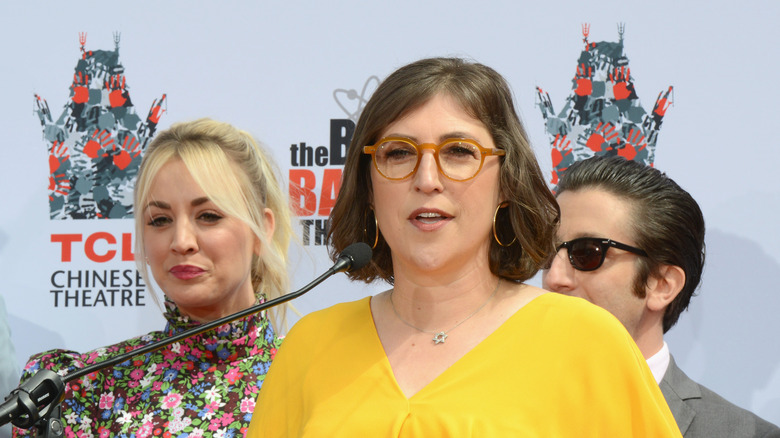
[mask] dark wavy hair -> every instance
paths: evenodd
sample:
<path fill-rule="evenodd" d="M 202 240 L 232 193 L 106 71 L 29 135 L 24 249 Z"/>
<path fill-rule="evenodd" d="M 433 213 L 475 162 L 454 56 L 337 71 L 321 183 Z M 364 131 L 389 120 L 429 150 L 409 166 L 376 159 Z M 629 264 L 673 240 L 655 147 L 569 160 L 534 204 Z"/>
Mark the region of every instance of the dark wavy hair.
<path fill-rule="evenodd" d="M 362 153 L 362 146 L 374 144 L 387 126 L 424 104 L 436 95 L 445 94 L 457 101 L 467 113 L 484 124 L 497 147 L 506 151 L 500 166 L 500 188 L 509 206 L 500 209 L 496 221 L 496 231 L 503 242 L 517 241 L 505 248 L 491 238 L 489 261 L 491 272 L 502 278 L 515 281 L 525 281 L 536 273 L 554 250 L 553 243 L 560 213 L 557 203 L 544 180 L 522 124 L 515 110 L 510 89 L 503 77 L 490 67 L 457 58 L 432 58 L 417 61 L 397 69 L 381 83 L 365 107 L 358 121 L 346 158 L 339 195 L 330 216 L 329 241 L 331 258 L 335 258 L 347 245 L 363 240 L 372 246 L 376 233 L 370 203 L 372 188 L 370 176 L 371 157 Z M 363 269 L 347 274 L 353 279 L 369 282 L 379 278 L 393 284 L 393 269 L 390 248 L 379 233 L 379 240 L 370 264 Z"/>
<path fill-rule="evenodd" d="M 678 295 L 665 309 L 663 327 L 664 334 L 677 322 L 681 313 L 687 308 L 696 289 L 699 285 L 705 260 L 705 222 L 699 206 L 692 196 L 664 173 L 654 168 L 616 156 L 600 156 L 577 162 L 569 167 L 559 182 L 556 191 L 558 195 L 566 191 L 572 192 L 585 189 L 599 189 L 626 200 L 632 209 L 631 227 L 636 245 L 646 251 L 649 257 L 637 257 L 638 272 L 634 282 L 633 293 L 640 298 L 645 297 L 647 280 L 658 273 L 659 268 L 663 265 L 679 266 L 685 273 L 685 283 Z"/>

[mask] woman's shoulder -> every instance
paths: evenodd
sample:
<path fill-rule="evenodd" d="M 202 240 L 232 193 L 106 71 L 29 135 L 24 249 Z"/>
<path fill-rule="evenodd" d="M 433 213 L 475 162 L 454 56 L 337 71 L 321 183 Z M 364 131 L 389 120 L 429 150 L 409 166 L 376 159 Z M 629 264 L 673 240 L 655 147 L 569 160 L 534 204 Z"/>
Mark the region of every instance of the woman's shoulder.
<path fill-rule="evenodd" d="M 292 344 L 313 346 L 343 336 L 348 333 L 360 330 L 373 323 L 370 308 L 370 297 L 366 297 L 356 301 L 340 303 L 305 315 L 296 323 L 292 327 L 282 343 L 282 346 Z"/>
<path fill-rule="evenodd" d="M 550 354 L 559 359 L 564 355 L 570 361 L 583 364 L 594 361 L 598 364 L 605 357 L 611 357 L 616 362 L 622 363 L 631 362 L 645 362 L 630 335 L 620 321 L 607 311 L 581 298 L 568 296 L 552 292 L 546 292 L 539 295 L 514 315 L 513 323 L 509 326 L 536 348 L 548 348 Z"/>
<path fill-rule="evenodd" d="M 307 328 L 323 329 L 322 325 L 332 326 L 333 321 L 338 321 L 342 323 L 354 321 L 356 319 L 361 319 L 366 316 L 366 312 L 370 312 L 370 297 L 365 297 L 355 301 L 339 303 L 323 309 L 312 312 L 304 316 L 294 325 L 292 330 Z"/>
<path fill-rule="evenodd" d="M 26 380 L 24 375 L 33 374 L 41 369 L 48 369 L 56 372 L 62 370 L 68 371 L 86 366 L 82 358 L 82 354 L 75 351 L 63 349 L 52 349 L 32 355 L 28 360 L 24 368 L 22 380 Z"/>
<path fill-rule="evenodd" d="M 24 368 L 22 381 L 42 368 L 63 373 L 101 362 L 111 357 L 131 351 L 163 337 L 162 332 L 155 331 L 148 334 L 136 337 L 114 344 L 94 349 L 83 353 L 66 349 L 53 349 L 34 354 L 28 360 Z"/>
<path fill-rule="evenodd" d="M 591 335 L 595 334 L 593 330 L 600 331 L 626 333 L 624 326 L 608 311 L 581 298 L 564 295 L 539 289 L 540 293 L 528 304 L 528 309 L 537 314 L 542 322 L 561 329 L 566 328 L 579 331 L 586 335 L 589 330 Z"/>

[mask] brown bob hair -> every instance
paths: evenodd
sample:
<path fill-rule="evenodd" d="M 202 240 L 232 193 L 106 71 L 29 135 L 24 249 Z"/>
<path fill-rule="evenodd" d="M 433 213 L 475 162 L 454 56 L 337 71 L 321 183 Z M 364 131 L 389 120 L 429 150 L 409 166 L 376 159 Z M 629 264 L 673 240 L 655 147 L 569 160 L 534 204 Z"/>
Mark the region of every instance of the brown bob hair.
<path fill-rule="evenodd" d="M 458 58 L 431 58 L 420 60 L 399 68 L 381 83 L 361 113 L 347 155 L 339 194 L 331 214 L 328 234 L 330 257 L 335 260 L 339 253 L 352 243 L 362 240 L 372 246 L 377 232 L 371 210 L 372 188 L 370 176 L 370 156 L 362 153 L 362 146 L 373 145 L 387 126 L 419 107 L 437 94 L 445 94 L 455 99 L 469 115 L 482 122 L 491 134 L 496 147 L 507 151 L 500 164 L 500 188 L 508 206 L 498 210 L 495 225 L 497 234 L 503 243 L 515 241 L 505 248 L 492 239 L 489 252 L 489 265 L 492 273 L 504 279 L 520 282 L 532 278 L 554 250 L 553 242 L 560 214 L 557 202 L 545 182 L 523 126 L 515 110 L 510 89 L 503 77 L 490 67 Z M 370 282 L 380 278 L 392 284 L 394 280 L 391 251 L 380 232 L 370 265 L 348 274 L 352 279 Z"/>

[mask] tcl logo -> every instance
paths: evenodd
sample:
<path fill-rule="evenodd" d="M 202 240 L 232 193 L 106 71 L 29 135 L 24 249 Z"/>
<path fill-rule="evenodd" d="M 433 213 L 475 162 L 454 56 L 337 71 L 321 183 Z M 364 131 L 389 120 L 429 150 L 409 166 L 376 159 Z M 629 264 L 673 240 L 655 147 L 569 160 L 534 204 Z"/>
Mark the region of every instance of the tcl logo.
<path fill-rule="evenodd" d="M 59 243 L 61 246 L 61 262 L 72 262 L 73 251 L 82 251 L 85 256 L 93 262 L 102 263 L 114 260 L 118 255 L 121 261 L 134 261 L 134 255 L 132 251 L 132 233 L 122 233 L 119 238 L 108 232 L 98 232 L 87 235 L 85 240 L 83 234 L 51 234 L 51 243 Z"/>

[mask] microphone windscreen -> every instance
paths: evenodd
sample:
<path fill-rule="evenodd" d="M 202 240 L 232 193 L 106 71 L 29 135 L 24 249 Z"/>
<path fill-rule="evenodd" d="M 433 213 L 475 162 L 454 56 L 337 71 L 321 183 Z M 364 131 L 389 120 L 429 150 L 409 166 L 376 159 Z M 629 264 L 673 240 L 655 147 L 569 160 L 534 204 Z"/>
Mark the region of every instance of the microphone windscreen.
<path fill-rule="evenodd" d="M 350 245 L 343 250 L 339 258 L 348 257 L 352 260 L 349 270 L 355 270 L 360 269 L 365 266 L 371 261 L 372 255 L 372 250 L 369 245 L 363 242 L 357 242 Z"/>

